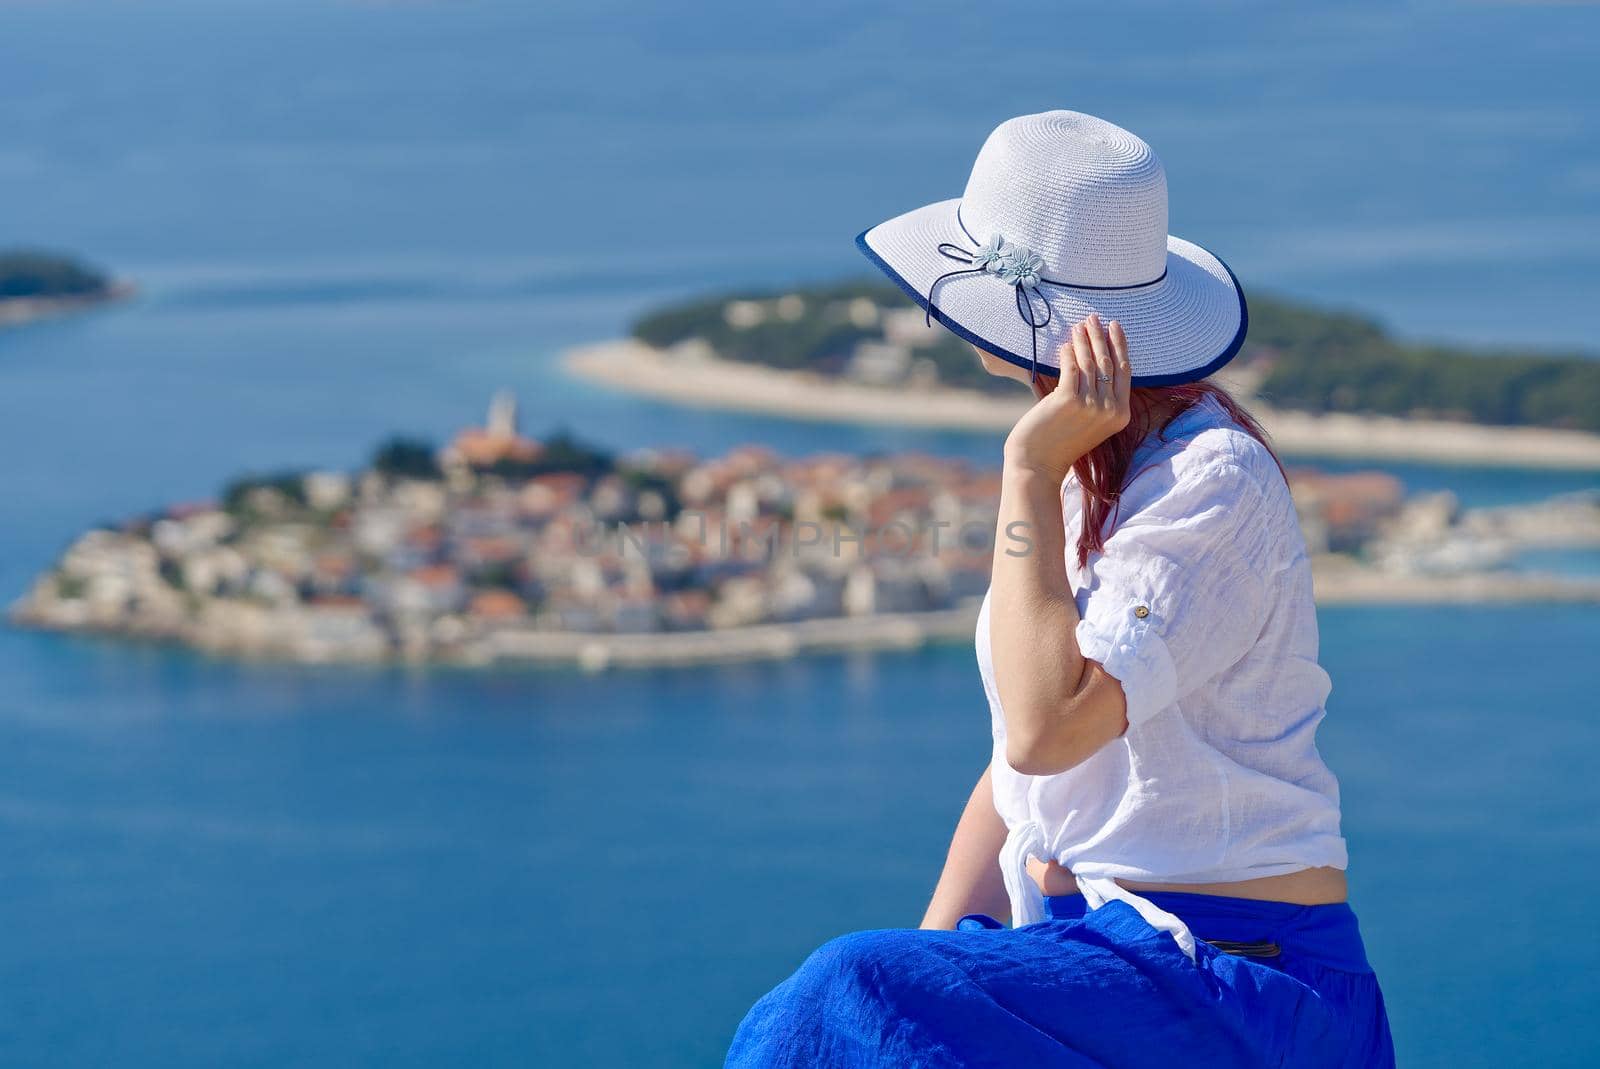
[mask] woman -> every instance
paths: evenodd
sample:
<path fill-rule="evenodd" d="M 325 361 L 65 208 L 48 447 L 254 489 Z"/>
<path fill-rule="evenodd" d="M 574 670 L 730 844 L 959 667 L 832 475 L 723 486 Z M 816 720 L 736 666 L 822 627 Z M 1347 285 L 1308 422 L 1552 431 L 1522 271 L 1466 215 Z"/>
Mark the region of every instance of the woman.
<path fill-rule="evenodd" d="M 991 588 L 977 626 L 978 660 L 991 712 L 993 755 L 961 818 L 922 930 L 862 932 L 829 942 L 749 1013 L 728 1054 L 731 1065 L 1370 1066 L 1394 1062 L 1384 1007 L 1347 900 L 1337 786 L 1313 743 L 1331 684 L 1319 665 L 1308 559 L 1282 472 L 1255 422 L 1220 388 L 1200 381 L 1236 355 L 1246 332 L 1245 300 L 1228 268 L 1200 247 L 1168 236 L 1165 175 L 1153 151 L 1134 135 L 1088 115 L 1058 111 L 1004 122 L 982 147 L 963 197 L 915 210 L 863 233 L 860 248 L 936 318 L 972 344 L 989 371 L 1031 383 L 1038 400 L 1007 438 Z"/>

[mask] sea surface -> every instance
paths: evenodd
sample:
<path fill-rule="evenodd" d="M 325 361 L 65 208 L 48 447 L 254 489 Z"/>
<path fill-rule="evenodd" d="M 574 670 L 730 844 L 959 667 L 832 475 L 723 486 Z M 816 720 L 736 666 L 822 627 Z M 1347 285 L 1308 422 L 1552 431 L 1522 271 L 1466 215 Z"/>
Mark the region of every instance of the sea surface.
<path fill-rule="evenodd" d="M 1368 310 L 1409 336 L 1487 345 L 1593 346 L 1600 191 L 1594 7 L 1525 5 L 1117 6 L 1114 15 L 972 5 L 740 4 L 253 2 L 0 3 L 0 241 L 80 250 L 140 283 L 136 301 L 0 334 L 0 598 L 8 602 L 87 524 L 206 496 L 239 471 L 356 466 L 391 431 L 445 436 L 478 417 L 495 388 L 516 389 L 531 433 L 564 426 L 609 446 L 680 445 L 708 453 L 753 440 L 787 453 L 921 449 L 995 463 L 996 436 L 776 421 L 617 396 L 560 374 L 560 350 L 620 333 L 644 307 L 706 289 L 765 288 L 859 272 L 850 237 L 879 218 L 960 191 L 973 150 L 999 118 L 1058 104 L 1107 115 L 1155 143 L 1171 174 L 1173 230 L 1215 248 L 1252 287 Z M 714 1065 L 746 1005 L 833 933 L 916 921 L 988 741 L 970 649 L 834 657 L 686 672 L 320 670 L 218 662 L 172 649 L 0 630 L 0 1065 Z M 1590 1065 L 1600 1060 L 1600 974 L 1589 963 L 1600 871 L 1594 607 L 1531 604 L 1474 608 L 1328 608 L 1321 614 L 1324 660 L 1335 682 L 1321 748 L 1343 782 L 1353 893 L 1407 1066 Z M 1392 465 L 1413 490 L 1449 489 L 1469 504 L 1509 504 L 1595 486 L 1591 475 Z M 1525 567 L 1595 574 L 1592 553 L 1529 553 Z"/>

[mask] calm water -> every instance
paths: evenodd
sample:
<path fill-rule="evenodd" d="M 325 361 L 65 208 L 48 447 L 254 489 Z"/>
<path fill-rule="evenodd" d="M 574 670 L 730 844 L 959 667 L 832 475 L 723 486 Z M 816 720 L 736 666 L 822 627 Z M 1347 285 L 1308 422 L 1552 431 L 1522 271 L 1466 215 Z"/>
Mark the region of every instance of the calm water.
<path fill-rule="evenodd" d="M 787 452 L 913 448 L 994 460 L 995 437 L 773 422 L 616 397 L 561 378 L 552 361 L 563 346 L 615 334 L 643 306 L 708 287 L 771 285 L 859 270 L 848 238 L 885 214 L 958 190 L 977 139 L 1006 114 L 1066 102 L 1145 132 L 1172 172 L 1174 228 L 1217 248 L 1251 284 L 1374 310 L 1411 335 L 1576 345 L 1592 342 L 1600 157 L 1587 52 L 1600 20 L 1593 8 L 1383 6 L 1314 14 L 1248 6 L 1200 13 L 1151 7 L 1064 22 L 928 4 L 882 15 L 827 1 L 784 15 L 719 2 L 661 14 L 621 5 L 212 3 L 0 4 L 0 246 L 25 241 L 84 249 L 141 281 L 141 300 L 93 316 L 0 334 L 0 596 L 8 600 L 86 523 L 204 494 L 241 469 L 353 464 L 391 430 L 443 435 L 477 415 L 494 387 L 516 387 L 535 431 L 565 424 L 612 445 L 680 444 L 707 451 L 759 439 Z M 831 933 L 915 920 L 986 742 L 983 705 L 967 649 L 687 673 L 423 673 L 266 668 L 0 629 L 0 1062 L 7 1064 L 712 1064 L 746 1004 Z M 1600 980 L 1572 950 L 1596 934 L 1584 905 L 1600 887 L 1592 652 L 1600 642 L 1600 613 L 1582 607 L 1324 611 L 1325 660 L 1337 683 L 1322 748 L 1344 781 L 1355 893 L 1408 1065 L 1591 1064 L 1600 1056 Z M 1407 484 L 1497 504 L 1593 485 L 1592 477 L 1402 466 Z"/>
<path fill-rule="evenodd" d="M 10 634 L 0 639 L 5 715 L 0 720 L 0 820 L 7 850 L 0 905 L 9 930 L 0 960 L 4 1061 L 10 1064 L 712 1064 L 745 1006 L 824 938 L 848 928 L 915 923 L 961 801 L 986 754 L 984 707 L 968 650 L 591 679 L 563 672 L 490 675 L 323 672 L 239 667 L 168 653 Z M 1600 871 L 1593 703 L 1573 699 L 1572 670 L 1600 644 L 1600 613 L 1533 606 L 1511 610 L 1325 610 L 1325 660 L 1337 683 L 1321 748 L 1344 782 L 1354 901 L 1388 994 L 1406 1065 L 1519 1065 L 1531 1049 L 1541 1065 L 1593 1065 L 1599 981 L 1587 958 Z"/>

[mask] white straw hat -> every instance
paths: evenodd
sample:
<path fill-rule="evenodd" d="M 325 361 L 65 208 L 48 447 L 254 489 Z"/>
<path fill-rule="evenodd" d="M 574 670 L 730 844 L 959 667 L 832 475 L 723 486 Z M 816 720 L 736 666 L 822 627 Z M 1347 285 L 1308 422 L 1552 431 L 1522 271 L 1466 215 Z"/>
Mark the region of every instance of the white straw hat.
<path fill-rule="evenodd" d="M 1243 343 L 1247 324 L 1246 302 L 1236 278 L 1221 260 L 1195 244 L 1168 235 L 1167 187 L 1163 166 L 1151 147 L 1130 132 L 1090 115 L 1061 110 L 1009 119 L 994 130 L 977 157 L 963 197 L 928 205 L 875 226 L 856 238 L 862 252 L 935 318 L 965 340 L 1022 367 L 1057 373 L 1057 351 L 1076 323 L 1095 311 L 1103 321 L 1119 320 L 1128 336 L 1134 386 L 1173 385 L 1202 379 L 1233 359 Z"/>

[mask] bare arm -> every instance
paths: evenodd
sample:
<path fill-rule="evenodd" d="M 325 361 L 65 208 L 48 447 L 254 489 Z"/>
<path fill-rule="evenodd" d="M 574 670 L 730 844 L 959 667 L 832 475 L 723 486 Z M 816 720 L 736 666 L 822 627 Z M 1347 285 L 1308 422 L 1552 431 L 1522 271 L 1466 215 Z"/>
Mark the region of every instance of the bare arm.
<path fill-rule="evenodd" d="M 956 828 L 941 877 L 921 925 L 925 929 L 953 929 L 960 918 L 968 913 L 985 913 L 1002 921 L 1009 919 L 1009 903 L 997 857 L 1007 835 L 1007 829 L 995 810 L 989 771 L 987 767 L 974 788 Z"/>
<path fill-rule="evenodd" d="M 1080 656 L 1075 637 L 1079 616 L 1065 566 L 1067 547 L 1059 490 L 1073 463 L 1128 422 L 1130 378 L 1126 340 L 1119 325 L 1113 322 L 1108 333 L 1093 316 L 1075 327 L 1071 342 L 1063 346 L 1061 383 L 1021 419 L 1007 440 L 991 587 L 990 634 L 996 682 L 1007 730 L 1007 763 L 1024 774 L 1049 775 L 1074 767 L 1127 729 L 1126 706 L 1121 684 L 1098 664 Z"/>

